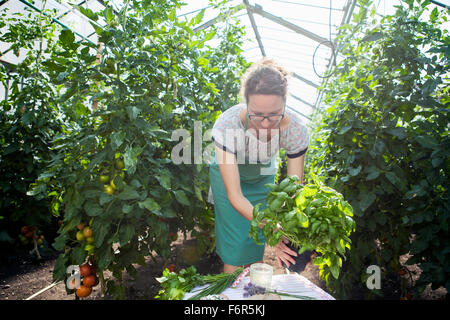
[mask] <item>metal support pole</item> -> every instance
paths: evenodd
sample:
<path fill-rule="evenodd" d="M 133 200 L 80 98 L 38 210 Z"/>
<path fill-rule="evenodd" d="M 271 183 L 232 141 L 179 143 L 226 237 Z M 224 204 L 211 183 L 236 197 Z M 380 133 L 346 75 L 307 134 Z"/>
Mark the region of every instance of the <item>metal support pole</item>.
<path fill-rule="evenodd" d="M 301 76 L 294 72 L 293 75 L 296 78 L 315 88 L 317 88 L 320 86 L 311 81 L 305 78 L 304 78 Z"/>
<path fill-rule="evenodd" d="M 249 17 L 251 24 L 255 34 L 256 39 L 258 43 L 259 47 L 261 51 L 262 56 L 265 57 L 266 55 L 262 42 L 258 29 L 256 25 L 255 21 L 250 4 L 249 4 L 248 0 L 244 0 L 244 3 L 246 7 L 247 13 Z"/>
<path fill-rule="evenodd" d="M 260 15 L 281 25 L 287 28 L 292 30 L 297 33 L 301 34 L 311 39 L 320 43 L 329 41 L 328 40 L 303 28 L 300 27 L 280 17 L 273 15 L 268 12 L 264 11 L 261 6 L 257 5 L 254 6 L 248 5 L 252 12 Z M 331 44 L 327 43 L 323 43 L 328 46 L 331 47 Z"/>
<path fill-rule="evenodd" d="M 299 97 L 296 96 L 292 94 L 289 95 L 291 96 L 295 99 L 311 107 L 312 108 L 316 107 L 312 104 L 304 100 Z"/>
<path fill-rule="evenodd" d="M 287 108 L 288 108 L 293 111 L 299 114 L 310 121 L 311 121 L 311 118 L 305 115 L 299 111 L 295 109 L 288 105 L 287 104 Z"/>
<path fill-rule="evenodd" d="M 242 4 L 232 8 L 223 14 L 221 14 L 214 18 L 208 21 L 202 25 L 193 29 L 194 32 L 198 32 L 199 31 L 207 28 L 211 26 L 217 22 L 219 22 L 231 15 L 236 13 L 245 8 L 245 6 L 246 5 Z"/>

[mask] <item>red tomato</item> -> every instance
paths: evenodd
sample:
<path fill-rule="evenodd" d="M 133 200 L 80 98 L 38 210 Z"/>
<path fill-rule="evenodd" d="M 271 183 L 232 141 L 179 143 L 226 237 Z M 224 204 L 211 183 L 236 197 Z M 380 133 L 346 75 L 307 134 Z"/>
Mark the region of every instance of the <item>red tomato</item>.
<path fill-rule="evenodd" d="M 92 287 L 94 286 L 96 282 L 96 278 L 95 275 L 90 275 L 83 278 L 83 285 L 87 287 Z"/>
<path fill-rule="evenodd" d="M 170 272 L 174 272 L 175 270 L 175 265 L 173 264 L 168 265 L 167 267 Z"/>
<path fill-rule="evenodd" d="M 90 295 L 92 291 L 92 288 L 90 287 L 84 286 L 86 285 L 81 285 L 76 291 L 76 295 L 81 298 L 86 297 Z"/>
<path fill-rule="evenodd" d="M 80 274 L 82 277 L 86 277 L 90 275 L 91 275 L 91 268 L 88 264 L 84 264 L 80 266 Z"/>

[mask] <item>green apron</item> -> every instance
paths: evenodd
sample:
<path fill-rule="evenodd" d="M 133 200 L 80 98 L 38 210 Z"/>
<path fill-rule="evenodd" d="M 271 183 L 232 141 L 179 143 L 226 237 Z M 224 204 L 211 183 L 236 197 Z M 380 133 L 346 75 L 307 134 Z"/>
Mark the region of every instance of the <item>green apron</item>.
<path fill-rule="evenodd" d="M 216 252 L 223 262 L 229 265 L 236 266 L 242 266 L 263 260 L 265 245 L 257 245 L 248 235 L 250 226 L 250 222 L 240 215 L 231 205 L 228 199 L 227 195 L 219 169 L 216 156 L 214 151 L 213 161 L 210 165 L 210 183 L 214 200 L 215 222 Z M 265 184 L 274 183 L 277 167 L 277 158 L 276 153 L 268 164 L 238 164 L 241 189 L 244 197 L 248 199 L 253 206 L 259 203 L 262 204 L 261 209 L 266 207 L 265 199 L 270 189 Z M 262 168 L 267 168 L 273 175 L 261 175 Z M 259 239 L 264 242 L 264 238 L 260 229 Z M 246 114 L 245 125 L 245 131 L 247 128 L 247 116 Z M 278 135 L 280 143 L 280 128 Z"/>

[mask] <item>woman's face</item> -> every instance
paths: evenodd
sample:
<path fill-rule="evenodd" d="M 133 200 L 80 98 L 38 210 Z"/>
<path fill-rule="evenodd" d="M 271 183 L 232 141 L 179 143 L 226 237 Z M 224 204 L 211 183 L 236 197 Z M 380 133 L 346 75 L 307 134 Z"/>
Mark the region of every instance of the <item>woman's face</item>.
<path fill-rule="evenodd" d="M 251 119 L 254 116 L 272 116 L 276 119 L 276 118 L 284 113 L 285 103 L 282 97 L 278 95 L 272 95 L 257 94 L 249 96 L 249 100 L 247 104 L 247 109 L 250 120 L 256 129 L 260 129 L 265 130 L 269 129 L 278 128 L 281 120 L 277 120 L 272 121 L 266 118 L 262 121 L 258 121 Z"/>

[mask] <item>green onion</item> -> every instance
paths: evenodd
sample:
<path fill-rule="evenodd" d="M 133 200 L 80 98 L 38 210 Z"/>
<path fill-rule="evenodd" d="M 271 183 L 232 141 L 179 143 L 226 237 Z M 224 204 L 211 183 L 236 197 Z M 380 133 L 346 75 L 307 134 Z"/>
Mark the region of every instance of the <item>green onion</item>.
<path fill-rule="evenodd" d="M 229 287 L 242 272 L 244 268 L 239 267 L 231 274 L 222 273 L 217 275 L 211 276 L 204 276 L 205 280 L 211 280 L 210 285 L 197 294 L 187 300 L 198 300 L 203 297 L 214 294 L 219 294 Z"/>

